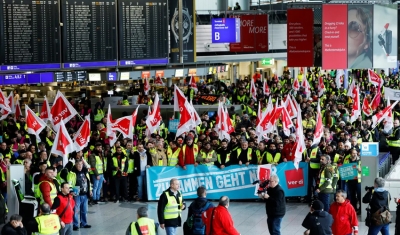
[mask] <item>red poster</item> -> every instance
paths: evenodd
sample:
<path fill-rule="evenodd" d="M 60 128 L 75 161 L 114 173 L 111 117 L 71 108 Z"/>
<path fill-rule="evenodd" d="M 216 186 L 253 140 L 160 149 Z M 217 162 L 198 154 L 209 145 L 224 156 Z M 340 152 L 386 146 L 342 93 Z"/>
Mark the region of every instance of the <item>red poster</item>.
<path fill-rule="evenodd" d="M 288 189 L 297 188 L 303 187 L 305 179 L 304 180 L 303 169 L 301 168 L 298 169 L 288 170 L 285 171 L 285 176 L 287 184 Z"/>
<path fill-rule="evenodd" d="M 241 20 L 240 35 L 241 33 L 240 43 L 230 43 L 230 52 L 268 52 L 268 15 L 237 15 Z"/>
<path fill-rule="evenodd" d="M 347 29 L 348 31 L 347 20 L 348 15 L 347 12 L 347 5 L 331 5 L 327 4 L 322 6 L 322 69 L 347 69 Z"/>
<path fill-rule="evenodd" d="M 314 32 L 314 13 L 312 9 L 287 9 L 287 59 L 288 67 L 310 67 L 314 66 L 314 41 L 313 36 Z"/>

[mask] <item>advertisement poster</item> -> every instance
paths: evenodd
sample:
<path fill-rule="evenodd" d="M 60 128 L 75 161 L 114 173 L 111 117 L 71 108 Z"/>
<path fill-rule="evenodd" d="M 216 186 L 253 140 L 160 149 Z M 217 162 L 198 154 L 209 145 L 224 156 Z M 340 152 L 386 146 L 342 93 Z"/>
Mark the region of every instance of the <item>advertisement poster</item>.
<path fill-rule="evenodd" d="M 240 43 L 230 43 L 230 52 L 268 52 L 268 15 L 237 15 L 240 19 L 241 24 L 240 31 Z"/>
<path fill-rule="evenodd" d="M 314 64 L 314 41 L 313 37 L 314 31 L 314 14 L 312 9 L 287 9 L 287 63 L 288 67 L 312 67 Z"/>
<path fill-rule="evenodd" d="M 348 46 L 347 50 L 348 56 L 348 69 L 363 69 L 372 68 L 372 61 L 373 49 L 372 44 L 374 40 L 372 36 L 373 32 L 373 5 L 348 5 Z"/>
<path fill-rule="evenodd" d="M 347 5 L 337 5 L 333 4 L 331 5 L 324 4 L 322 7 L 322 69 L 347 69 L 347 32 L 348 28 L 347 21 Z"/>
<path fill-rule="evenodd" d="M 195 5 L 194 1 L 183 1 L 183 8 L 182 12 L 183 20 L 183 63 L 192 62 L 196 62 L 196 41 L 195 28 L 196 24 L 195 9 Z M 170 0 L 168 4 L 169 4 L 169 8 L 170 16 L 169 20 L 170 30 L 170 63 L 180 63 L 179 54 L 179 25 L 178 4 L 178 0 Z"/>
<path fill-rule="evenodd" d="M 397 4 L 380 6 L 382 5 L 374 5 L 373 28 L 373 68 L 393 68 L 397 67 L 398 31 L 398 15 Z"/>

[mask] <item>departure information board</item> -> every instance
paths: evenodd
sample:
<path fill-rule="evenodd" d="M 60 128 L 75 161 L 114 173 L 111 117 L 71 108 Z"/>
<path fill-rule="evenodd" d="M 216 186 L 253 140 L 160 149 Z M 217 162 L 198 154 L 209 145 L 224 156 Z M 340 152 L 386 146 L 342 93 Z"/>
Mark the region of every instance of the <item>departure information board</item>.
<path fill-rule="evenodd" d="M 0 0 L 0 7 L 0 70 L 24 70 L 47 69 L 60 69 L 60 45 L 59 8 L 59 4 L 58 0 L 37 1 L 27 0 Z"/>
<path fill-rule="evenodd" d="M 70 71 L 66 72 L 54 72 L 55 82 L 66 82 L 79 81 L 83 81 L 87 80 L 87 72 L 85 71 Z"/>
<path fill-rule="evenodd" d="M 119 26 L 119 48 L 120 66 L 127 66 L 143 64 L 164 64 L 168 63 L 168 10 L 167 1 L 157 0 L 159 1 L 138 0 L 134 1 L 130 0 L 118 0 L 119 14 L 118 13 Z"/>
<path fill-rule="evenodd" d="M 62 5 L 63 33 L 63 58 L 64 68 L 79 68 L 117 66 L 117 51 L 116 6 L 115 0 L 103 0 L 99 1 L 85 0 L 73 1 L 75 0 L 65 0 Z"/>

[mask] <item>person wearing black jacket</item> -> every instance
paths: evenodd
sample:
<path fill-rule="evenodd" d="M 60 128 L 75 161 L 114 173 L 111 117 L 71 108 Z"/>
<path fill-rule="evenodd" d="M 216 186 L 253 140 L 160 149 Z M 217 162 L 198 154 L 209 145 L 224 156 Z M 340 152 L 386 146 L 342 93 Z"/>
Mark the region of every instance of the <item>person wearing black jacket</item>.
<path fill-rule="evenodd" d="M 304 220 L 302 224 L 303 227 L 307 229 L 304 233 L 306 235 L 331 235 L 332 233 L 331 227 L 333 223 L 333 219 L 331 214 L 330 214 L 326 211 L 324 211 L 324 205 L 321 201 L 317 200 L 316 200 L 312 202 L 310 213 L 308 213 Z"/>
<path fill-rule="evenodd" d="M 115 194 L 116 196 L 115 203 L 118 203 L 120 199 L 120 192 L 122 188 L 122 196 L 121 200 L 124 201 L 128 199 L 127 187 L 128 165 L 128 160 L 124 153 L 123 154 L 121 146 L 117 146 L 119 147 L 116 147 L 116 153 L 113 154 L 112 161 L 111 169 L 114 182 L 115 186 Z"/>
<path fill-rule="evenodd" d="M 276 235 L 280 235 L 281 222 L 286 212 L 286 202 L 284 190 L 282 188 L 279 184 L 279 179 L 277 175 L 271 175 L 269 185 L 266 193 L 259 194 L 259 197 L 265 200 L 266 204 L 266 209 L 268 229 L 270 233 Z"/>
<path fill-rule="evenodd" d="M 6 224 L 4 226 L 1 231 L 1 235 L 27 235 L 27 232 L 23 225 L 22 220 L 22 216 L 15 214 L 10 217 L 10 222 L 9 222 Z"/>
<path fill-rule="evenodd" d="M 387 209 L 389 209 L 389 203 L 391 199 L 390 194 L 390 193 L 383 188 L 385 184 L 385 180 L 381 177 L 379 177 L 374 179 L 374 191 L 368 190 L 367 191 L 362 200 L 363 203 L 368 203 L 370 208 L 370 212 L 372 216 L 376 211 L 381 210 L 382 212 Z M 373 221 L 371 221 L 371 225 L 369 227 L 368 234 L 372 235 L 376 235 L 380 232 L 384 235 L 389 235 L 389 224 L 379 225 L 373 224 Z"/>
<path fill-rule="evenodd" d="M 201 215 L 202 213 L 210 208 L 213 208 L 214 206 L 211 202 L 207 200 L 206 195 L 206 189 L 204 186 L 200 186 L 197 190 L 197 195 L 198 197 L 192 202 L 188 208 L 188 217 L 186 218 L 194 217 L 193 220 L 193 224 L 189 234 L 201 234 L 205 235 L 206 233 L 205 226 L 203 222 L 202 223 Z M 199 215 L 200 213 L 200 217 L 195 217 Z M 185 225 L 184 228 L 185 230 Z"/>
<path fill-rule="evenodd" d="M 227 139 L 223 139 L 221 142 L 221 147 L 216 150 L 217 156 L 217 161 L 214 162 L 214 165 L 221 169 L 223 169 L 228 166 L 230 165 L 230 152 L 231 152 L 228 148 L 228 143 Z"/>
<path fill-rule="evenodd" d="M 181 211 L 186 209 L 186 204 L 183 199 L 181 192 L 179 191 L 180 185 L 179 181 L 175 178 L 170 180 L 170 187 L 161 194 L 158 202 L 157 211 L 159 223 L 161 228 L 166 230 L 166 235 L 175 235 L 176 233 L 177 227 L 180 227 L 182 222 L 181 215 Z M 166 209 L 170 207 L 174 209 Z M 166 218 L 167 216 L 172 218 Z M 166 210 L 170 210 L 169 212 Z"/>
<path fill-rule="evenodd" d="M 137 144 L 137 149 L 138 150 L 133 153 L 134 165 L 134 174 L 137 178 L 138 192 L 138 197 L 137 199 L 138 201 L 147 199 L 146 198 L 146 168 L 152 166 L 152 159 L 150 153 L 144 149 L 144 147 L 142 143 Z"/>

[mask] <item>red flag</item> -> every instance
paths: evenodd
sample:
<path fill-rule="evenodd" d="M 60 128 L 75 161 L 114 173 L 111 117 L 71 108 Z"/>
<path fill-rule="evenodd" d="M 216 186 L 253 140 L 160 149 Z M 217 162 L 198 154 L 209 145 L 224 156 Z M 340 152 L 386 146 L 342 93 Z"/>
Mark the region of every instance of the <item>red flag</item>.
<path fill-rule="evenodd" d="M 290 133 L 290 128 L 293 127 L 293 124 L 287 111 L 285 108 L 282 108 L 281 117 L 282 125 L 284 134 L 287 136 L 289 136 L 291 132 Z"/>
<path fill-rule="evenodd" d="M 375 127 L 381 122 L 385 119 L 389 117 L 390 114 L 389 114 L 396 105 L 397 105 L 398 101 L 397 101 L 390 106 L 387 106 L 386 108 L 373 116 L 372 117 L 372 122 L 373 120 L 372 126 Z"/>
<path fill-rule="evenodd" d="M 87 146 L 90 140 L 90 115 L 85 116 L 85 120 L 75 135 L 73 141 L 74 141 L 73 145 L 74 144 L 75 151 L 79 152 Z"/>
<path fill-rule="evenodd" d="M 270 89 L 266 81 L 264 81 L 263 86 L 263 91 L 265 95 L 269 96 L 270 94 Z"/>
<path fill-rule="evenodd" d="M 360 99 L 359 90 L 358 86 L 356 86 L 353 98 L 353 104 L 352 111 L 350 119 L 350 123 L 353 123 L 361 114 Z"/>
<path fill-rule="evenodd" d="M 78 115 L 76 111 L 64 96 L 60 91 L 58 91 L 52 107 L 50 112 L 52 119 L 52 124 L 57 132 L 62 119 L 64 123 L 67 123 L 70 119 L 76 115 Z"/>
<path fill-rule="evenodd" d="M 297 114 L 296 127 L 296 146 L 294 154 L 295 157 L 294 162 L 296 169 L 298 169 L 299 165 L 299 163 L 302 159 L 302 155 L 306 148 L 305 143 L 303 129 L 302 123 L 302 119 L 301 112 L 298 112 Z M 300 110 L 300 108 L 297 103 L 297 110 Z"/>
<path fill-rule="evenodd" d="M 8 111 L 4 109 L 3 110 L 2 108 L 0 113 L 3 115 L 0 118 L 0 120 L 4 120 L 9 114 L 14 113 L 15 113 L 15 106 L 14 101 L 13 92 L 11 92 L 8 97 L 8 100 L 11 111 Z"/>
<path fill-rule="evenodd" d="M 159 98 L 158 93 L 156 93 L 153 105 L 153 109 L 150 115 L 148 115 L 146 122 L 147 127 L 150 133 L 150 134 L 155 132 L 159 127 L 161 122 L 161 114 L 160 109 Z"/>
<path fill-rule="evenodd" d="M 321 110 L 320 106 L 320 102 L 318 102 L 317 110 L 316 125 L 314 133 L 313 145 L 315 144 L 319 144 L 323 134 L 323 126 Z"/>
<path fill-rule="evenodd" d="M 322 76 L 320 76 L 318 82 L 319 80 L 318 87 L 318 94 L 320 98 L 324 93 L 325 91 L 325 87 Z"/>
<path fill-rule="evenodd" d="M 144 91 L 145 95 L 149 95 L 148 94 L 150 90 L 150 85 L 148 79 L 149 78 L 144 78 Z"/>
<path fill-rule="evenodd" d="M 381 93 L 379 89 L 378 90 L 375 96 L 371 102 L 371 108 L 372 110 L 376 110 L 379 106 L 381 101 Z"/>
<path fill-rule="evenodd" d="M 132 127 L 134 128 L 135 127 L 137 118 L 138 110 L 140 106 L 139 104 L 136 109 L 132 114 Z"/>
<path fill-rule="evenodd" d="M 230 133 L 234 132 L 234 130 L 231 119 L 230 118 L 229 114 L 227 110 L 227 107 L 225 107 L 225 114 L 226 118 L 225 123 L 226 128 L 225 128 L 228 134 L 232 134 Z M 230 136 L 228 140 L 230 141 Z"/>
<path fill-rule="evenodd" d="M 114 130 L 118 131 L 122 134 L 124 138 L 128 138 L 132 140 L 133 138 L 133 130 L 132 119 L 132 115 L 128 116 L 126 116 L 116 119 L 112 125 L 112 130 Z"/>
<path fill-rule="evenodd" d="M 250 92 L 250 93 L 252 97 L 256 102 L 257 99 L 257 90 L 255 86 L 254 81 L 255 80 L 251 79 Z"/>
<path fill-rule="evenodd" d="M 370 69 L 368 69 L 368 73 L 369 81 L 374 85 L 378 87 L 379 90 L 382 86 L 383 86 L 384 82 L 382 78 L 372 70 Z"/>
<path fill-rule="evenodd" d="M 365 97 L 363 101 L 362 110 L 365 115 L 368 116 L 372 115 L 372 111 L 369 103 L 367 98 Z"/>
<path fill-rule="evenodd" d="M 189 84 L 191 87 L 192 88 L 196 91 L 198 90 L 196 82 L 194 78 L 193 77 L 192 75 L 190 78 Z"/>
<path fill-rule="evenodd" d="M 58 131 L 54 140 L 54 143 L 51 150 L 51 153 L 53 153 L 63 157 L 63 166 L 67 165 L 68 159 L 68 154 L 69 154 L 75 151 L 74 145 L 72 140 L 67 131 L 64 123 L 62 119 L 60 122 L 60 127 Z"/>
<path fill-rule="evenodd" d="M 161 77 L 160 76 L 156 76 L 154 83 L 154 84 L 159 85 L 165 86 L 163 85 L 165 85 Z"/>
<path fill-rule="evenodd" d="M 303 78 L 301 86 L 304 87 L 306 95 L 307 95 L 307 98 L 309 98 L 311 94 L 311 88 L 306 78 Z"/>
<path fill-rule="evenodd" d="M 15 107 L 15 118 L 18 119 L 19 119 L 20 116 L 22 116 L 22 111 L 21 113 L 20 105 L 19 101 L 17 101 Z"/>
<path fill-rule="evenodd" d="M 50 110 L 48 101 L 46 96 L 44 96 L 44 100 L 43 102 L 41 111 L 40 116 L 41 119 L 46 122 L 51 119 L 49 115 L 50 115 Z"/>
<path fill-rule="evenodd" d="M 190 110 L 192 118 L 192 128 L 196 129 L 196 126 L 200 125 L 202 123 L 201 120 L 201 119 L 194 107 L 192 103 L 192 101 L 190 101 Z"/>
<path fill-rule="evenodd" d="M 174 89 L 174 111 L 179 111 L 180 113 L 180 121 L 176 132 L 176 136 L 180 136 L 183 133 L 190 131 L 193 125 L 193 121 L 192 116 L 190 112 L 190 105 L 183 93 L 175 84 Z"/>
<path fill-rule="evenodd" d="M 299 91 L 300 87 L 300 84 L 298 78 L 295 78 L 293 84 L 293 90 L 298 91 Z"/>
<path fill-rule="evenodd" d="M 9 101 L 7 97 L 5 97 L 5 96 L 1 89 L 0 90 L 0 108 L 1 108 L 9 112 L 13 112 L 12 111 L 9 105 Z"/>
<path fill-rule="evenodd" d="M 27 128 L 27 132 L 30 134 L 32 134 L 38 137 L 41 131 L 46 127 L 46 123 L 38 117 L 36 115 L 26 104 L 25 107 L 25 112 Z"/>

